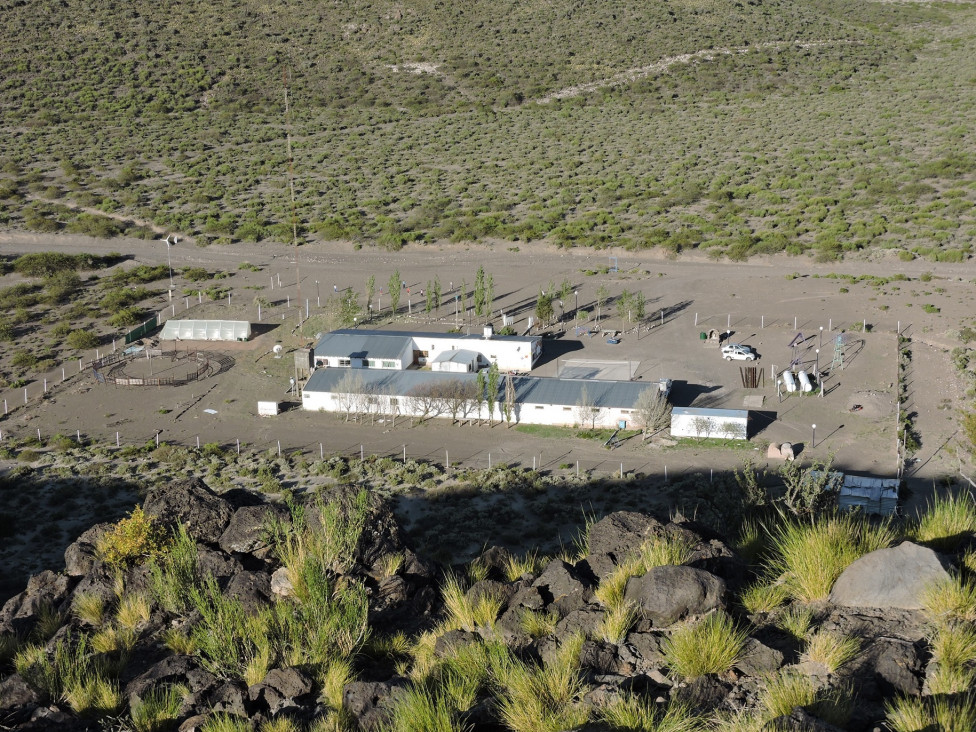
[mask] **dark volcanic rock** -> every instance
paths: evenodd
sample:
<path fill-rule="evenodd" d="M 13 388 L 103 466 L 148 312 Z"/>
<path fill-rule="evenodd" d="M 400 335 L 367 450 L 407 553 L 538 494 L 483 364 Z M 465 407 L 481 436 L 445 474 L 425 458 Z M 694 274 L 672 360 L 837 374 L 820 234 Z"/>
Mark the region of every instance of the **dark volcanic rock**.
<path fill-rule="evenodd" d="M 865 682 L 873 681 L 877 691 L 870 695 L 879 698 L 899 694 L 907 696 L 917 695 L 921 693 L 924 681 L 926 665 L 920 644 L 896 638 L 884 637 L 875 640 L 863 651 L 853 664 L 852 675 L 862 681 L 862 686 L 866 686 Z"/>
<path fill-rule="evenodd" d="M 738 670 L 749 676 L 759 676 L 773 672 L 781 668 L 784 662 L 784 654 L 780 651 L 765 645 L 758 640 L 750 637 L 746 640 L 739 658 L 735 665 Z"/>
<path fill-rule="evenodd" d="M 215 713 L 222 712 L 237 716 L 249 716 L 248 698 L 247 691 L 239 682 L 228 681 L 214 689 L 207 697 L 207 706 Z"/>
<path fill-rule="evenodd" d="M 732 684 L 722 680 L 714 675 L 707 675 L 696 678 L 686 685 L 675 688 L 674 697 L 676 701 L 684 703 L 693 711 L 700 714 L 708 714 L 719 708 L 732 689 Z"/>
<path fill-rule="evenodd" d="M 224 592 L 226 596 L 238 599 L 247 611 L 252 613 L 265 606 L 270 602 L 271 594 L 270 578 L 268 574 L 258 572 L 242 571 L 231 578 Z"/>
<path fill-rule="evenodd" d="M 257 706 L 259 710 L 266 711 L 271 716 L 275 716 L 281 711 L 290 707 L 296 707 L 311 701 L 313 697 L 314 685 L 312 678 L 300 670 L 293 668 L 273 669 L 260 684 L 253 685 L 248 690 L 248 696 L 252 704 Z"/>
<path fill-rule="evenodd" d="M 244 506 L 234 512 L 218 541 L 220 548 L 229 554 L 247 554 L 265 552 L 269 549 L 267 526 L 272 518 L 287 520 L 288 512 L 284 506 L 270 504 L 268 505 Z"/>
<path fill-rule="evenodd" d="M 541 595 L 548 605 L 564 616 L 573 610 L 578 609 L 587 603 L 592 596 L 592 588 L 595 584 L 595 580 L 587 570 L 581 570 L 561 560 L 556 559 L 551 561 L 544 571 L 534 582 L 533 586 L 539 588 Z"/>
<path fill-rule="evenodd" d="M 32 630 L 40 614 L 50 608 L 57 609 L 67 597 L 73 583 L 72 579 L 62 574 L 57 574 L 49 570 L 45 570 L 29 579 L 26 589 L 21 593 L 9 599 L 0 611 L 0 634 L 14 634 L 25 636 Z"/>
<path fill-rule="evenodd" d="M 407 684 L 407 680 L 399 677 L 385 682 L 351 682 L 344 687 L 343 696 L 343 708 L 356 719 L 359 729 L 365 732 L 372 732 L 379 729 L 388 722 L 389 716 L 388 710 L 389 704 Z"/>
<path fill-rule="evenodd" d="M 698 615 L 722 607 L 725 590 L 725 581 L 703 570 L 682 566 L 663 566 L 653 568 L 642 577 L 631 578 L 627 584 L 625 599 L 633 604 L 643 616 L 658 626 L 667 626 L 687 616 Z"/>
<path fill-rule="evenodd" d="M 0 682 L 0 722 L 6 719 L 8 723 L 20 723 L 27 721 L 40 700 L 39 696 L 18 674 L 13 674 Z"/>
<path fill-rule="evenodd" d="M 79 577 L 88 573 L 96 563 L 96 542 L 113 524 L 105 522 L 97 524 L 84 532 L 71 544 L 67 548 L 64 555 L 65 561 L 65 574 L 71 577 Z"/>
<path fill-rule="evenodd" d="M 197 559 L 197 573 L 200 578 L 213 577 L 221 587 L 225 587 L 230 579 L 243 569 L 241 563 L 223 552 L 211 549 L 205 546 L 198 546 Z"/>
<path fill-rule="evenodd" d="M 233 511 L 228 502 L 213 492 L 199 478 L 175 483 L 162 482 L 150 487 L 143 507 L 146 513 L 152 515 L 164 525 L 174 527 L 180 523 L 185 524 L 191 535 L 200 541 L 215 545 L 230 521 Z"/>
<path fill-rule="evenodd" d="M 664 525 L 652 517 L 644 514 L 633 512 L 616 512 L 605 517 L 592 526 L 588 534 L 588 556 L 584 560 L 595 577 L 602 579 L 614 571 L 617 565 L 629 555 L 635 552 L 647 538 L 663 532 Z"/>
<path fill-rule="evenodd" d="M 161 686 L 170 685 L 185 685 L 193 694 L 216 686 L 217 680 L 215 676 L 201 667 L 194 657 L 183 655 L 174 655 L 161 660 L 128 684 L 124 690 L 131 703 L 135 697 L 141 698 L 150 691 Z"/>
<path fill-rule="evenodd" d="M 848 566 L 837 580 L 830 594 L 830 602 L 838 606 L 915 610 L 922 610 L 922 595 L 926 588 L 950 578 L 943 558 L 931 549 L 906 541 L 896 547 L 877 550 L 862 557 Z"/>
<path fill-rule="evenodd" d="M 790 714 L 779 717 L 771 721 L 764 729 L 777 732 L 843 732 L 840 728 L 830 724 L 812 715 L 801 707 L 797 707 Z"/>

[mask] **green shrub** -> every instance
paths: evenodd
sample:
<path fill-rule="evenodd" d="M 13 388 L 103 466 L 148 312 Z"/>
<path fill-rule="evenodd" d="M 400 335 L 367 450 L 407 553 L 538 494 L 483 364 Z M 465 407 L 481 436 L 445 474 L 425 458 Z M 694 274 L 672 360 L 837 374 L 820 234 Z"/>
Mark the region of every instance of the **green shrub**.
<path fill-rule="evenodd" d="M 613 698 L 611 702 L 599 710 L 600 719 L 614 730 L 632 730 L 636 732 L 703 732 L 710 728 L 704 719 L 694 714 L 689 707 L 679 703 L 671 703 L 662 709 L 655 699 L 636 695 L 628 692 Z"/>
<path fill-rule="evenodd" d="M 963 695 L 952 697 L 939 696 L 934 698 L 916 697 L 900 697 L 886 705 L 886 721 L 892 732 L 921 732 L 927 730 L 937 730 L 941 732 L 967 732 L 976 728 L 976 698 L 971 692 Z"/>
<path fill-rule="evenodd" d="M 87 350 L 96 348 L 99 344 L 99 340 L 97 336 L 89 330 L 77 329 L 70 332 L 67 337 L 66 342 L 69 347 L 78 350 Z"/>
<path fill-rule="evenodd" d="M 861 645 L 856 638 L 829 631 L 819 631 L 809 639 L 805 652 L 805 657 L 809 660 L 821 664 L 833 675 L 839 668 L 855 658 Z"/>
<path fill-rule="evenodd" d="M 161 732 L 175 726 L 185 696 L 189 694 L 189 688 L 183 685 L 165 685 L 151 689 L 142 698 L 137 698 L 131 703 L 130 712 L 132 725 L 134 732 Z"/>
<path fill-rule="evenodd" d="M 163 531 L 151 516 L 147 515 L 140 506 L 136 506 L 127 518 L 121 520 L 96 540 L 96 555 L 109 566 L 118 567 L 125 567 L 154 556 L 163 550 L 165 543 L 165 536 Z"/>

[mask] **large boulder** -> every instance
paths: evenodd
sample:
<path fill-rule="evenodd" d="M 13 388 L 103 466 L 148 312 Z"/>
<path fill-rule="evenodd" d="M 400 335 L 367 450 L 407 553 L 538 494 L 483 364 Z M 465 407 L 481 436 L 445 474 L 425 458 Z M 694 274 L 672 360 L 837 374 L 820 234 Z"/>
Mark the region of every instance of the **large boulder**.
<path fill-rule="evenodd" d="M 229 554 L 246 554 L 259 553 L 266 554 L 269 548 L 268 538 L 269 534 L 268 529 L 269 521 L 274 519 L 285 520 L 288 514 L 287 509 L 279 504 L 244 506 L 234 512 L 218 541 L 219 547 Z"/>
<path fill-rule="evenodd" d="M 144 511 L 155 518 L 163 525 L 173 527 L 181 523 L 186 525 L 191 535 L 201 541 L 212 544 L 216 544 L 230 521 L 233 510 L 226 500 L 217 495 L 198 478 L 174 483 L 160 482 L 150 487 L 143 505 Z"/>
<path fill-rule="evenodd" d="M 703 614 L 723 606 L 726 586 L 722 579 L 703 570 L 685 566 L 662 566 L 653 568 L 643 576 L 631 578 L 628 582 L 625 593 L 625 600 L 632 603 L 645 619 L 660 627 L 668 626 L 685 617 Z"/>
<path fill-rule="evenodd" d="M 0 611 L 0 635 L 9 634 L 24 636 L 28 635 L 41 615 L 59 607 L 67 597 L 73 583 L 72 578 L 46 570 L 31 577 L 24 591 L 8 600 Z"/>
<path fill-rule="evenodd" d="M 269 714 L 273 717 L 285 709 L 302 705 L 313 699 L 314 683 L 312 678 L 300 670 L 293 668 L 271 670 L 263 681 L 250 687 L 247 692 L 251 703 Z"/>
<path fill-rule="evenodd" d="M 562 616 L 585 605 L 592 596 L 592 589 L 595 584 L 593 577 L 586 571 L 575 567 L 559 559 L 552 560 L 541 575 L 534 581 L 533 586 L 538 588 L 544 601 Z"/>
<path fill-rule="evenodd" d="M 0 719 L 17 722 L 26 720 L 37 706 L 40 701 L 39 695 L 16 673 L 0 681 Z"/>
<path fill-rule="evenodd" d="M 585 561 L 594 575 L 601 580 L 613 572 L 617 565 L 637 550 L 644 541 L 652 536 L 663 532 L 665 526 L 652 517 L 642 513 L 622 511 L 610 514 L 593 525 L 588 532 L 588 554 Z"/>
<path fill-rule="evenodd" d="M 185 685 L 192 694 L 216 686 L 217 680 L 215 676 L 201 667 L 194 657 L 183 655 L 174 655 L 163 659 L 133 680 L 125 688 L 125 693 L 131 704 L 151 691 L 164 686 Z"/>
<path fill-rule="evenodd" d="M 389 705 L 402 691 L 407 685 L 406 679 L 396 677 L 386 682 L 370 682 L 356 681 L 345 685 L 343 692 L 343 708 L 355 719 L 359 729 L 365 732 L 372 732 L 382 729 L 389 721 Z"/>
<path fill-rule="evenodd" d="M 113 524 L 106 522 L 97 524 L 86 530 L 71 544 L 67 548 L 64 555 L 65 561 L 65 574 L 71 577 L 79 577 L 88 573 L 96 563 L 96 544 L 98 540 Z"/>
<path fill-rule="evenodd" d="M 231 578 L 224 592 L 227 597 L 237 599 L 249 613 L 255 613 L 269 604 L 272 595 L 269 575 L 261 572 L 242 571 Z"/>
<path fill-rule="evenodd" d="M 894 608 L 908 610 L 919 610 L 923 607 L 921 599 L 926 588 L 950 578 L 943 559 L 931 549 L 909 542 L 904 542 L 897 547 L 877 550 L 868 554 L 852 563 L 839 577 L 830 594 L 830 602 L 836 605 L 848 607 Z"/>

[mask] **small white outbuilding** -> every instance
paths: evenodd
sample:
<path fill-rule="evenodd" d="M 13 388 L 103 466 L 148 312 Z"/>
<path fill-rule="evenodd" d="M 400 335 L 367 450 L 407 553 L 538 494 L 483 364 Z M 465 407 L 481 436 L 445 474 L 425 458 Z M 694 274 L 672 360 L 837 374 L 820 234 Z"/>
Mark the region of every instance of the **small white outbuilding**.
<path fill-rule="evenodd" d="M 457 373 L 465 373 L 477 371 L 480 358 L 480 353 L 465 349 L 457 349 L 442 352 L 437 355 L 430 364 L 431 370 L 435 371 Z"/>
<path fill-rule="evenodd" d="M 748 410 L 736 410 L 693 408 L 676 408 L 672 409 L 670 434 L 674 437 L 689 437 L 699 439 L 712 438 L 748 440 Z"/>

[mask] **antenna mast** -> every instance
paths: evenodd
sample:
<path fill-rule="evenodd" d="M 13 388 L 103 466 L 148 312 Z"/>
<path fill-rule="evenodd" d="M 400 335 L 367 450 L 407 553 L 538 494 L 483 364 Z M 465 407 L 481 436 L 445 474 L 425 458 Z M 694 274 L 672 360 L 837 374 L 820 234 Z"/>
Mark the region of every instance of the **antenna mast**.
<path fill-rule="evenodd" d="M 298 303 L 298 322 L 300 327 L 303 321 L 302 316 L 301 279 L 298 252 L 297 223 L 297 217 L 294 186 L 293 157 L 291 142 L 291 130 L 290 111 L 288 95 L 288 71 L 286 67 L 283 73 L 284 85 L 286 136 L 286 143 L 289 166 L 289 185 L 292 221 L 294 253 L 294 260 L 296 271 L 297 299 Z"/>

